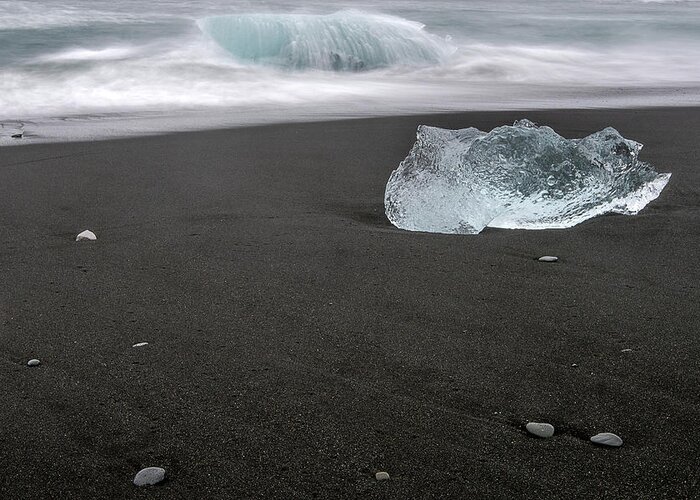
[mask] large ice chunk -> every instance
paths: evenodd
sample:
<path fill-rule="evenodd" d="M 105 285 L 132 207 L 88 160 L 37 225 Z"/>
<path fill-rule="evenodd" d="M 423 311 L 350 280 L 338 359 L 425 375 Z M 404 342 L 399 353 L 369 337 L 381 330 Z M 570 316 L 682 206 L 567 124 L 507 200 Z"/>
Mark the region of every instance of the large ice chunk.
<path fill-rule="evenodd" d="M 409 154 L 389 178 L 385 194 L 385 209 L 387 217 L 397 227 L 408 230 L 447 233 L 475 234 L 487 227 L 534 229 L 566 228 L 603 213 L 635 214 L 658 196 L 669 180 L 671 173 L 659 174 L 648 164 L 637 159 L 643 144 L 623 138 L 614 128 L 609 127 L 581 139 L 565 139 L 549 127 L 536 125 L 528 120 L 519 120 L 512 126 L 501 126 L 487 133 L 474 128 L 451 130 L 419 125 L 417 140 Z"/>
<path fill-rule="evenodd" d="M 240 61 L 299 70 L 314 69 L 338 71 L 362 71 L 398 65 L 405 66 L 425 66 L 439 63 L 454 52 L 452 45 L 445 40 L 426 32 L 421 24 L 397 17 L 351 10 L 347 10 L 325 15 L 303 14 L 241 14 L 210 17 L 197 21 L 200 29 Z"/>

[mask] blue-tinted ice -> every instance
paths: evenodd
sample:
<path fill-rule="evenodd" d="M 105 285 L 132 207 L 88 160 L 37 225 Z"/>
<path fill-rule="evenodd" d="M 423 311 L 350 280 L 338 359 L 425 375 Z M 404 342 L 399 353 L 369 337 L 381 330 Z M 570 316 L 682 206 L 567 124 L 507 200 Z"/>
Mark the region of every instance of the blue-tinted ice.
<path fill-rule="evenodd" d="M 565 139 L 549 127 L 536 125 L 528 120 L 520 120 L 512 126 L 501 126 L 488 133 L 472 128 L 449 130 L 425 126 L 418 127 L 417 140 L 409 154 L 389 178 L 385 194 L 385 209 L 387 217 L 397 227 L 408 230 L 446 233 L 477 234 L 486 227 L 521 229 L 545 229 L 570 227 L 592 217 L 607 213 L 634 215 L 658 196 L 670 179 L 671 173 L 659 174 L 648 164 L 637 159 L 643 144 L 623 138 L 614 128 L 609 127 L 581 139 Z"/>
<path fill-rule="evenodd" d="M 240 61 L 293 69 L 313 69 L 343 71 L 355 71 L 368 70 L 396 65 L 423 66 L 439 63 L 455 50 L 445 41 L 426 32 L 421 24 L 396 17 L 350 10 L 327 15 L 295 14 L 247 14 L 209 17 L 198 21 L 199 28 Z"/>

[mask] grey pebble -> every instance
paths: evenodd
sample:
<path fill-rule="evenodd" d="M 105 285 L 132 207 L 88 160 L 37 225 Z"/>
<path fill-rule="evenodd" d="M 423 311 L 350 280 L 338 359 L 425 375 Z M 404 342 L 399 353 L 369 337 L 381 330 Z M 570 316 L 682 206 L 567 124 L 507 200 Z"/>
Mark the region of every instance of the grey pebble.
<path fill-rule="evenodd" d="M 558 261 L 558 257 L 554 256 L 543 256 L 539 258 L 538 261 L 543 262 L 556 262 Z"/>
<path fill-rule="evenodd" d="M 603 432 L 605 433 L 600 433 L 590 438 L 591 442 L 601 445 L 614 447 L 618 447 L 622 446 L 623 442 L 621 438 L 615 434 L 607 432 Z"/>
<path fill-rule="evenodd" d="M 546 423 L 528 422 L 526 425 L 526 429 L 529 433 L 542 438 L 548 438 L 554 436 L 554 427 L 550 424 Z"/>
<path fill-rule="evenodd" d="M 154 485 L 164 480 L 166 471 L 162 468 L 158 467 L 148 467 L 143 469 L 137 473 L 133 480 L 133 484 L 137 486 L 145 486 Z"/>
<path fill-rule="evenodd" d="M 27 362 L 28 367 L 29 366 L 32 367 L 40 365 L 40 360 L 38 359 L 32 359 Z"/>
<path fill-rule="evenodd" d="M 386 472 L 380 471 L 375 474 L 376 481 L 382 481 L 389 480 L 390 478 L 389 474 Z"/>

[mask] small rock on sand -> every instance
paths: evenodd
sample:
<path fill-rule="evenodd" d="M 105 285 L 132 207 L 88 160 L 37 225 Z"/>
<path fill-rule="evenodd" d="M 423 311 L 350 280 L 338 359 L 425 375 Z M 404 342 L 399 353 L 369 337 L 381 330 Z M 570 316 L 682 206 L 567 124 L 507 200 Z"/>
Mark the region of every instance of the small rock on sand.
<path fill-rule="evenodd" d="M 558 261 L 558 257 L 554 256 L 547 256 L 547 255 L 539 258 L 538 261 L 543 262 L 556 262 Z"/>
<path fill-rule="evenodd" d="M 145 486 L 154 485 L 164 480 L 165 476 L 165 469 L 158 467 L 148 467 L 143 469 L 137 473 L 133 480 L 133 484 L 137 486 Z"/>
<path fill-rule="evenodd" d="M 600 433 L 590 438 L 591 442 L 601 445 L 614 447 L 618 447 L 622 446 L 623 442 L 621 438 L 615 434 L 607 432 L 603 432 L 605 433 Z"/>
<path fill-rule="evenodd" d="M 135 348 L 137 347 L 141 347 L 145 346 L 149 344 L 148 342 L 140 342 L 133 345 L 131 346 Z"/>
<path fill-rule="evenodd" d="M 528 422 L 526 425 L 526 429 L 529 433 L 542 438 L 548 438 L 554 436 L 554 427 L 550 424 L 546 423 Z"/>
<path fill-rule="evenodd" d="M 76 237 L 76 241 L 94 241 L 98 238 L 96 236 L 93 232 L 89 230 L 85 230 L 77 235 Z"/>
<path fill-rule="evenodd" d="M 382 481 L 389 480 L 390 478 L 389 474 L 386 472 L 382 471 L 375 473 L 375 477 L 377 481 Z"/>
<path fill-rule="evenodd" d="M 40 365 L 40 360 L 38 359 L 32 359 L 27 362 L 28 367 L 29 366 L 32 367 Z"/>

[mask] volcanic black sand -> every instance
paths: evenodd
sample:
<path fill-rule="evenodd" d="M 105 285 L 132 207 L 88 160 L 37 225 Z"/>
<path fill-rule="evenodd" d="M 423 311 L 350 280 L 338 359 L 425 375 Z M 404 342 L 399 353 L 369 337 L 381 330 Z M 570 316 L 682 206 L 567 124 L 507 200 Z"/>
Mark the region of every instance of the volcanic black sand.
<path fill-rule="evenodd" d="M 0 383 L 0 498 L 417 498 L 692 497 L 700 494 L 700 303 L 700 109 L 472 113 L 258 127 L 95 142 L 0 148 Z M 539 231 L 489 230 L 474 236 L 409 233 L 390 226 L 382 210 L 387 177 L 411 148 L 417 124 L 487 129 L 525 117 L 550 126 L 566 137 L 580 137 L 609 125 L 645 145 L 642 158 L 673 177 L 661 196 L 637 216 L 603 216 L 566 230 Z M 168 479 L 159 486 L 136 489 L 131 480 L 145 466 L 165 467 Z M 594 446 L 588 437 L 605 430 L 622 436 L 625 445 L 617 449 Z M 526 421 L 552 422 L 556 435 L 544 441 L 525 433 Z M 75 243 L 76 233 L 93 229 L 98 241 Z M 534 259 L 545 254 L 560 256 L 558 264 L 544 264 Z M 376 471 L 388 471 L 392 480 L 376 482 Z M 29 358 L 40 358 L 41 366 L 27 367 Z"/>

